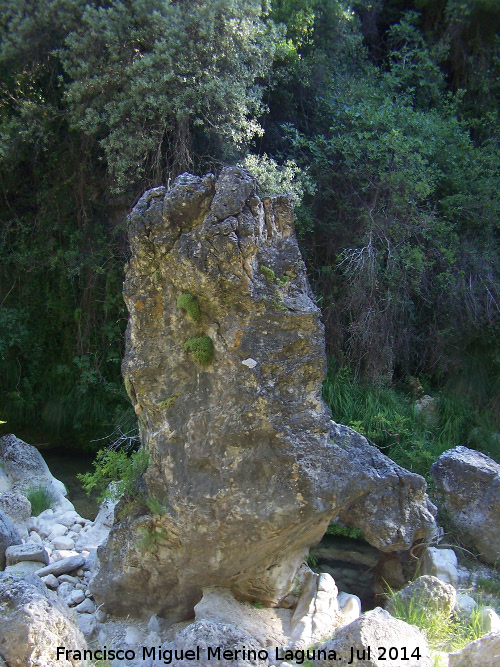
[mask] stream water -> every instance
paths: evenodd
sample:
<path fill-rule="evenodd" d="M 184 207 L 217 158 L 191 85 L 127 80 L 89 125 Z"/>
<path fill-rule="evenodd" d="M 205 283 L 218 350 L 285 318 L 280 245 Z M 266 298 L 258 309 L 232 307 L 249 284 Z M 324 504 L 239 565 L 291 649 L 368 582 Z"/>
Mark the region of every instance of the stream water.
<path fill-rule="evenodd" d="M 93 470 L 92 462 L 95 458 L 95 454 L 75 453 L 74 451 L 70 451 L 59 449 L 49 449 L 47 450 L 42 450 L 41 453 L 49 468 L 53 476 L 64 483 L 68 491 L 68 498 L 74 505 L 76 510 L 82 517 L 93 520 L 97 514 L 99 506 L 95 493 L 89 497 L 85 492 L 80 481 L 79 481 L 76 474 L 89 472 Z"/>

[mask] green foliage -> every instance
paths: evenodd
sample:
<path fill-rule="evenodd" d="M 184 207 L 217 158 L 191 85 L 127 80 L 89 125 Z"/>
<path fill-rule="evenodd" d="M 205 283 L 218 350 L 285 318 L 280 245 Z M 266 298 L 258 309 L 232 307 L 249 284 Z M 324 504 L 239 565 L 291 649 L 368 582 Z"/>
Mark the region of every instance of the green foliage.
<path fill-rule="evenodd" d="M 276 276 L 274 271 L 270 268 L 263 265 L 262 264 L 259 268 L 260 272 L 264 275 L 268 283 L 272 283 L 276 281 Z"/>
<path fill-rule="evenodd" d="M 183 293 L 178 296 L 177 301 L 177 308 L 184 310 L 191 319 L 196 322 L 200 319 L 200 312 L 198 303 L 196 298 L 194 295 L 187 293 Z"/>
<path fill-rule="evenodd" d="M 149 525 L 145 528 L 141 528 L 142 535 L 137 544 L 138 548 L 143 552 L 150 552 L 156 550 L 161 543 L 169 539 L 169 534 L 167 530 L 163 528 L 158 528 L 154 525 Z"/>
<path fill-rule="evenodd" d="M 317 557 L 313 554 L 308 554 L 306 558 L 306 562 L 308 566 L 312 569 L 316 568 L 318 565 L 318 561 Z"/>
<path fill-rule="evenodd" d="M 315 188 L 314 184 L 307 174 L 307 170 L 301 170 L 293 160 L 286 160 L 283 165 L 279 165 L 275 160 L 264 153 L 260 156 L 249 154 L 238 164 L 253 174 L 259 185 L 259 194 L 262 196 L 267 196 L 279 194 L 292 194 L 296 205 L 300 204 L 306 192 L 311 195 L 314 194 Z"/>
<path fill-rule="evenodd" d="M 212 361 L 214 349 L 212 339 L 207 335 L 201 335 L 203 336 L 190 337 L 184 344 L 184 349 L 190 353 L 197 363 L 203 366 L 208 364 Z"/>
<path fill-rule="evenodd" d="M 113 178 L 113 189 L 123 191 L 146 176 L 165 181 L 193 164 L 193 138 L 214 157 L 228 155 L 262 132 L 257 119 L 262 110 L 262 88 L 256 81 L 265 76 L 271 64 L 277 32 L 272 23 L 264 21 L 266 9 L 259 0 L 219 0 L 194 4 L 186 1 L 168 3 L 157 0 L 134 0 L 126 5 L 114 0 L 104 6 L 87 5 L 81 17 L 81 26 L 67 37 L 63 58 L 66 72 L 72 79 L 65 91 L 73 125 L 98 140 Z"/>
<path fill-rule="evenodd" d="M 255 609 L 263 609 L 264 607 L 263 603 L 260 601 L 254 601 L 252 604 Z"/>
<path fill-rule="evenodd" d="M 50 508 L 54 501 L 54 496 L 45 486 L 41 485 L 37 486 L 30 486 L 26 494 L 27 499 L 30 501 L 31 507 L 31 512 L 32 516 L 37 516 L 45 510 Z"/>
<path fill-rule="evenodd" d="M 327 529 L 326 534 L 347 537 L 351 539 L 359 540 L 364 538 L 363 531 L 357 528 L 341 525 L 335 522 L 331 522 Z"/>
<path fill-rule="evenodd" d="M 423 631 L 431 649 L 435 650 L 451 652 L 460 650 L 468 643 L 477 639 L 484 635 L 484 630 L 480 618 L 480 608 L 476 606 L 469 617 L 452 614 L 450 615 L 438 608 L 429 609 L 428 601 L 425 603 L 416 596 L 408 601 L 404 600 L 390 589 L 388 594 L 391 606 L 391 615 L 411 625 L 415 625 Z"/>
<path fill-rule="evenodd" d="M 426 422 L 425 417 L 415 410 L 414 397 L 409 392 L 372 385 L 355 378 L 346 367 L 336 372 L 331 368 L 323 387 L 323 398 L 332 411 L 334 421 L 347 425 L 362 434 L 399 464 L 428 478 L 430 467 L 443 452 L 461 443 L 475 444 L 477 448 L 498 459 L 500 454 L 495 439 L 484 437 L 487 433 L 493 434 L 492 418 L 485 410 L 473 405 L 467 398 L 458 396 L 449 389 L 438 394 L 437 423 L 432 425 Z M 483 435 L 483 439 L 475 442 L 471 441 L 478 428 Z"/>
<path fill-rule="evenodd" d="M 78 478 L 82 483 L 84 490 L 89 494 L 95 489 L 99 494 L 101 500 L 105 498 L 117 499 L 123 494 L 134 496 L 138 493 L 137 484 L 149 464 L 149 456 L 145 449 L 141 449 L 129 455 L 123 450 L 104 449 L 99 452 L 94 463 L 95 472 L 91 473 L 79 474 Z"/>

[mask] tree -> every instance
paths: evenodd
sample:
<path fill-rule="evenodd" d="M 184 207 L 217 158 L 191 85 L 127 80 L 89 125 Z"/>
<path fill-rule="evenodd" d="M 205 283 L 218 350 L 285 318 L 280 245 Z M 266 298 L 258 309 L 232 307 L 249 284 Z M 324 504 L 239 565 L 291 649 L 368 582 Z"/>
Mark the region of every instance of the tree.
<path fill-rule="evenodd" d="M 73 126 L 97 138 L 104 152 L 115 190 L 124 190 L 139 183 L 162 182 L 193 166 L 234 157 L 238 150 L 262 131 L 257 120 L 262 111 L 262 87 L 259 83 L 266 75 L 272 62 L 277 31 L 273 24 L 265 21 L 266 6 L 258 0 L 173 1 L 155 0 L 114 0 L 104 6 L 88 5 L 83 12 L 81 26 L 67 37 L 63 58 L 66 71 L 72 79 L 65 91 Z"/>

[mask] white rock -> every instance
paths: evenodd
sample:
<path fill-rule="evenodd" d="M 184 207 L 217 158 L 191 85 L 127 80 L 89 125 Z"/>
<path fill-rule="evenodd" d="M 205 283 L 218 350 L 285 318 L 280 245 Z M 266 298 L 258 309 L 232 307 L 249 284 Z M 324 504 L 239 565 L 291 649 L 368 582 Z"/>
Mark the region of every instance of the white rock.
<path fill-rule="evenodd" d="M 95 605 L 92 600 L 88 599 L 90 598 L 84 598 L 86 599 L 75 607 L 75 608 L 79 613 L 83 613 L 92 614 L 95 612 Z"/>
<path fill-rule="evenodd" d="M 48 540 L 53 542 L 53 539 L 60 536 L 64 536 L 68 531 L 68 527 L 64 525 L 59 523 L 56 523 L 51 526 L 50 534 L 49 532 L 48 536 Z"/>
<path fill-rule="evenodd" d="M 340 621 L 339 608 L 337 599 L 338 589 L 331 575 L 324 573 L 320 575 L 311 572 L 306 575 L 296 608 L 291 619 L 291 630 L 292 646 L 299 648 L 304 648 L 324 639 L 333 634 Z"/>
<path fill-rule="evenodd" d="M 457 593 L 457 600 L 456 607 L 458 611 L 466 615 L 470 616 L 474 609 L 478 606 L 476 601 L 470 596 L 466 594 L 462 593 Z"/>
<path fill-rule="evenodd" d="M 57 577 L 56 577 L 52 574 L 42 577 L 42 581 L 46 584 L 47 587 L 53 590 L 57 589 L 59 587 L 60 583 Z"/>
<path fill-rule="evenodd" d="M 136 627 L 132 626 L 128 626 L 126 630 L 124 641 L 126 645 L 132 646 L 141 645 L 144 638 L 143 633 L 139 631 Z"/>
<path fill-rule="evenodd" d="M 29 539 L 36 544 L 42 544 L 42 539 L 38 533 L 34 530 L 32 530 L 29 535 Z"/>
<path fill-rule="evenodd" d="M 57 593 L 58 597 L 62 599 L 65 603 L 66 602 L 70 599 L 70 596 L 73 590 L 73 586 L 70 583 L 66 582 L 62 582 L 57 589 Z"/>
<path fill-rule="evenodd" d="M 85 614 L 77 614 L 77 620 L 79 628 L 84 635 L 88 638 L 92 638 L 95 633 L 97 628 L 97 624 L 94 615 L 85 613 Z"/>
<path fill-rule="evenodd" d="M 449 667 L 499 667 L 500 645 L 500 632 L 492 632 L 483 636 L 483 637 L 468 644 L 460 651 L 449 654 Z"/>
<path fill-rule="evenodd" d="M 72 550 L 74 547 L 74 540 L 67 536 L 60 536 L 55 538 L 51 541 L 55 549 L 62 550 Z"/>
<path fill-rule="evenodd" d="M 340 592 L 337 599 L 340 611 L 343 617 L 343 624 L 346 625 L 357 619 L 361 614 L 361 602 L 358 596 L 351 594 Z"/>
<path fill-rule="evenodd" d="M 433 547 L 429 547 L 424 554 L 421 564 L 420 574 L 434 576 L 443 581 L 451 584 L 456 587 L 459 585 L 458 566 L 457 556 L 452 549 L 440 549 Z"/>
<path fill-rule="evenodd" d="M 480 618 L 483 630 L 486 634 L 492 632 L 500 632 L 500 619 L 495 610 L 491 607 L 486 607 L 480 610 Z"/>
<path fill-rule="evenodd" d="M 80 533 L 82 529 L 82 525 L 79 523 L 74 523 L 71 527 L 72 532 L 76 533 Z"/>
<path fill-rule="evenodd" d="M 248 358 L 240 362 L 244 365 L 252 369 L 257 365 L 257 361 L 251 358 Z"/>
<path fill-rule="evenodd" d="M 69 598 L 68 604 L 71 606 L 77 605 L 81 603 L 85 600 L 85 594 L 83 591 L 79 590 L 73 590 L 70 595 Z"/>

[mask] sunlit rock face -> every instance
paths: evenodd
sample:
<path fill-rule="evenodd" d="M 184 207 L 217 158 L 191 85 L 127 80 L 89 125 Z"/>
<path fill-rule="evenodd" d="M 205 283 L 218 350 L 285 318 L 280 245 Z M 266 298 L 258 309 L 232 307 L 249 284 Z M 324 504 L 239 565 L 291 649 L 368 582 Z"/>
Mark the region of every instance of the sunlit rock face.
<path fill-rule="evenodd" d="M 130 314 L 123 370 L 126 386 L 140 422 L 143 445 L 149 453 L 149 466 L 138 486 L 138 499 L 121 499 L 108 543 L 99 550 L 100 567 L 91 589 L 107 611 L 121 615 L 147 616 L 156 613 L 172 621 L 189 617 L 205 586 L 225 586 L 238 598 L 275 605 L 290 591 L 295 573 L 310 545 L 319 541 L 332 517 L 374 488 L 373 476 L 352 472 L 359 484 L 350 484 L 347 451 L 330 440 L 330 414 L 320 396 L 325 370 L 324 334 L 319 311 L 309 286 L 294 231 L 292 202 L 286 195 L 259 199 L 255 179 L 242 169 L 225 168 L 218 179 L 182 174 L 169 191 L 162 187 L 147 191 L 135 207 L 129 219 L 130 258 L 123 292 Z M 423 521 L 412 532 L 422 531 Z"/>

